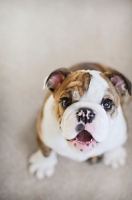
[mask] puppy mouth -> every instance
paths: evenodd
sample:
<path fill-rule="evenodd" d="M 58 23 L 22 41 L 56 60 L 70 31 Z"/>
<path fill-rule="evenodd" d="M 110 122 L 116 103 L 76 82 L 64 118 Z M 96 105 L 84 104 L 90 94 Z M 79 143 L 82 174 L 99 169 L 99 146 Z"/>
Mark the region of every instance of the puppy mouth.
<path fill-rule="evenodd" d="M 75 152 L 80 153 L 78 152 L 87 153 L 89 152 L 99 144 L 96 143 L 98 143 L 93 137 L 87 130 L 82 130 L 84 131 L 79 132 L 76 137 L 70 140 L 67 140 L 69 145 Z"/>
<path fill-rule="evenodd" d="M 84 130 L 80 132 L 79 132 L 76 137 L 70 140 L 66 140 L 71 142 L 75 141 L 79 142 L 83 144 L 84 143 L 85 145 L 85 143 L 93 141 L 94 139 L 90 133 L 88 131 Z"/>

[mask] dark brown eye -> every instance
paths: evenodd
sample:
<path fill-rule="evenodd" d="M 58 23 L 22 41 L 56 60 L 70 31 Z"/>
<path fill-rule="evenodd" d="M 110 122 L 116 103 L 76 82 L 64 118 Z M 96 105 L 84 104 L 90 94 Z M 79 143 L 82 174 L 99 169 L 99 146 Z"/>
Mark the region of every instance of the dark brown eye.
<path fill-rule="evenodd" d="M 72 104 L 72 99 L 67 97 L 64 97 L 60 99 L 61 106 L 64 108 L 66 108 Z"/>
<path fill-rule="evenodd" d="M 103 99 L 101 103 L 102 107 L 107 111 L 111 110 L 113 105 L 114 105 L 113 101 L 109 99 Z"/>

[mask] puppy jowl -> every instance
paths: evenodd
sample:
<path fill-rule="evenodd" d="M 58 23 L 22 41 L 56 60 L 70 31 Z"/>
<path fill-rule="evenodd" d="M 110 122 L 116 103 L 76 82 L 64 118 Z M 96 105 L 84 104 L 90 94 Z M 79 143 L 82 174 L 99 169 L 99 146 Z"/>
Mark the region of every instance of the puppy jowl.
<path fill-rule="evenodd" d="M 121 146 L 125 143 L 127 136 L 127 131 L 125 119 L 122 112 L 121 106 L 121 102 L 124 95 L 131 94 L 131 82 L 122 74 L 114 70 L 98 64 L 84 63 L 72 67 L 68 69 L 64 68 L 57 69 L 50 74 L 45 82 L 45 84 L 50 91 L 45 101 L 37 122 L 37 129 L 38 139 L 41 149 L 30 158 L 30 173 L 36 173 L 37 179 L 41 179 L 46 176 L 50 176 L 54 173 L 54 169 L 57 162 L 57 154 L 79 161 L 84 161 L 92 157 L 97 156 L 104 155 L 103 163 L 113 167 L 125 164 L 126 150 Z"/>

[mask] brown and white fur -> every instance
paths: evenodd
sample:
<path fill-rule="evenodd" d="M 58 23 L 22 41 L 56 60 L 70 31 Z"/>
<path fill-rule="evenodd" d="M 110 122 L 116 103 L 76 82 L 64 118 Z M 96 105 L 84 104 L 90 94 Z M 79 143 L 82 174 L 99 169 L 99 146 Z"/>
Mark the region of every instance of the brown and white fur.
<path fill-rule="evenodd" d="M 30 157 L 30 165 L 29 169 L 31 173 L 36 173 L 36 177 L 42 180 L 45 176 L 49 177 L 53 175 L 55 166 L 57 163 L 57 154 L 70 158 L 77 161 L 83 161 L 103 154 L 103 163 L 117 169 L 121 165 L 125 165 L 126 152 L 125 148 L 122 146 L 125 142 L 127 138 L 127 131 L 126 122 L 122 113 L 121 104 L 123 96 L 129 93 L 131 96 L 131 82 L 123 75 L 116 71 L 101 65 L 92 63 L 84 63 L 72 67 L 68 69 L 64 68 L 57 69 L 50 74 L 45 81 L 45 84 L 50 90 L 47 95 L 37 121 L 37 138 L 39 146 L 39 150 Z"/>

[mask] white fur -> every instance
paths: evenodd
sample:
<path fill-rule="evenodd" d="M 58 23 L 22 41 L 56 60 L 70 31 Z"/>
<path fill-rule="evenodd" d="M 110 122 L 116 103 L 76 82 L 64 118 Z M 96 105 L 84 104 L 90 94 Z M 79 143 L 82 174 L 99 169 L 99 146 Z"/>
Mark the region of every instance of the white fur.
<path fill-rule="evenodd" d="M 29 168 L 29 172 L 33 174 L 34 173 L 36 172 L 36 175 L 37 179 L 42 179 L 46 176 L 49 177 L 53 175 L 55 166 L 57 163 L 57 159 L 56 154 L 53 150 L 51 153 L 49 157 L 44 157 L 41 151 L 39 150 L 33 154 L 30 158 L 29 161 L 31 164 Z"/>
<path fill-rule="evenodd" d="M 81 98 L 80 97 L 79 92 L 75 90 L 76 91 L 73 91 L 72 95 L 74 100 L 77 101 Z"/>
<path fill-rule="evenodd" d="M 37 178 L 42 179 L 46 174 L 48 177 L 47 166 L 51 171 L 50 175 L 53 174 L 55 163 L 56 165 L 56 157 L 54 152 L 77 161 L 82 161 L 86 160 L 91 157 L 100 155 L 104 153 L 104 162 L 106 165 L 110 165 L 115 168 L 119 165 L 125 164 L 125 159 L 126 155 L 125 150 L 121 147 L 125 142 L 127 137 L 126 132 L 126 124 L 120 105 L 118 108 L 118 113 L 117 117 L 113 120 L 110 116 L 108 116 L 109 132 L 107 127 L 106 130 L 108 131 L 103 135 L 107 136 L 105 140 L 100 143 L 98 147 L 94 149 L 87 154 L 78 154 L 73 151 L 68 145 L 66 139 L 62 136 L 66 136 L 60 129 L 57 121 L 54 114 L 54 101 L 53 96 L 50 96 L 46 103 L 43 111 L 44 117 L 42 120 L 41 126 L 42 134 L 42 138 L 45 144 L 53 150 L 52 154 L 47 158 L 43 157 L 43 155 L 39 152 L 36 154 L 34 154 L 30 161 L 32 164 L 30 168 L 30 172 L 33 173 L 36 171 Z M 92 76 L 89 87 L 88 91 L 81 98 L 79 103 L 82 106 L 86 104 L 86 102 L 91 102 L 90 107 L 98 111 L 99 105 L 106 92 L 108 88 L 108 83 L 101 77 L 99 72 L 93 71 L 88 71 Z M 75 118 L 74 116 L 70 119 L 72 124 Z M 71 111 L 74 111 L 74 106 L 71 106 Z M 102 111 L 101 107 L 99 113 L 103 113 L 106 111 Z M 91 106 L 96 104 L 97 109 Z M 107 119 L 106 121 L 103 123 L 107 123 Z M 67 129 L 68 131 L 68 126 Z"/>
<path fill-rule="evenodd" d="M 115 169 L 116 169 L 120 166 L 121 166 L 125 165 L 126 161 L 126 157 L 127 153 L 124 147 L 119 147 L 115 149 L 114 149 L 109 152 L 104 153 L 103 159 L 103 163 L 108 166 L 110 166 Z"/>
<path fill-rule="evenodd" d="M 91 102 L 99 104 L 101 103 L 102 97 L 104 97 L 105 94 L 108 88 L 109 87 L 107 82 L 100 76 L 100 72 L 96 71 L 93 70 L 93 71 L 88 70 L 88 72 L 92 75 L 89 86 L 88 91 L 81 97 L 80 101 L 83 102 Z"/>

